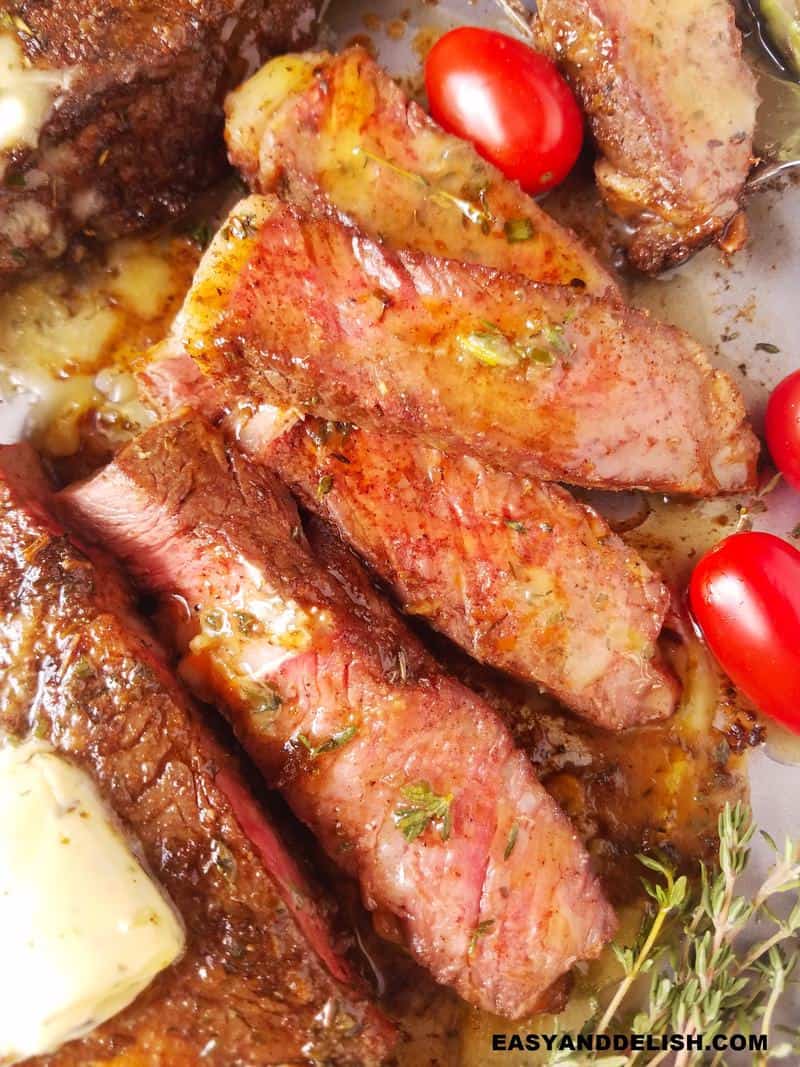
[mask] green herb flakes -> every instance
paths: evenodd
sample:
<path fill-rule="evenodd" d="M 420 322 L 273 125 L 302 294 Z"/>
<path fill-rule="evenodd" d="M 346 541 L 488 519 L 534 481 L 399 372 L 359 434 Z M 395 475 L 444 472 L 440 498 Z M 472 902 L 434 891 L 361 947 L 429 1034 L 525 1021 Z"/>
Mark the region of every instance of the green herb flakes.
<path fill-rule="evenodd" d="M 450 836 L 451 828 L 451 817 L 452 793 L 442 796 L 434 793 L 428 782 L 423 781 L 403 787 L 400 793 L 405 803 L 394 812 L 394 822 L 408 842 L 412 842 L 422 834 L 429 825 L 434 825 L 438 831 L 442 841 L 446 841 Z"/>
<path fill-rule="evenodd" d="M 526 218 L 507 219 L 504 225 L 504 232 L 506 240 L 510 243 L 518 243 L 530 240 L 535 236 L 535 229 L 530 219 Z"/>
<path fill-rule="evenodd" d="M 473 955 L 477 947 L 478 941 L 493 929 L 495 922 L 494 918 L 479 922 L 472 934 L 469 944 L 468 951 L 469 956 Z"/>
<path fill-rule="evenodd" d="M 311 759 L 316 759 L 319 755 L 332 752 L 342 747 L 352 740 L 358 734 L 358 729 L 355 725 L 351 725 L 333 735 L 317 746 L 312 745 L 307 735 L 302 733 L 296 738 L 307 751 Z"/>
<path fill-rule="evenodd" d="M 513 852 L 517 842 L 519 831 L 519 824 L 515 821 L 510 829 L 504 853 L 504 860 L 507 861 L 509 859 Z"/>
<path fill-rule="evenodd" d="M 334 479 L 332 475 L 328 474 L 321 477 L 318 482 L 316 495 L 319 500 L 321 500 L 331 492 L 334 483 Z"/>
<path fill-rule="evenodd" d="M 506 520 L 505 525 L 512 530 L 518 533 L 523 534 L 526 532 L 526 528 L 523 522 L 516 520 Z"/>

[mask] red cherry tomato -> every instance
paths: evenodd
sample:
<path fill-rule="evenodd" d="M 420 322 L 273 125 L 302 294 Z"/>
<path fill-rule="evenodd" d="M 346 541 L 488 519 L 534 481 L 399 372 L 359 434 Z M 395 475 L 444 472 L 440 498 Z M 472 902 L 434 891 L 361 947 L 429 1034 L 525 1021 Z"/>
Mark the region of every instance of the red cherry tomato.
<path fill-rule="evenodd" d="M 800 370 L 792 373 L 777 386 L 771 395 L 768 403 L 766 415 L 766 436 L 769 449 L 775 463 L 789 484 L 800 491 Z"/>
<path fill-rule="evenodd" d="M 692 575 L 689 592 L 692 612 L 716 658 L 735 684 L 765 714 L 800 733 L 800 552 L 788 543 L 769 533 L 749 532 L 730 536 L 702 559 Z"/>
<path fill-rule="evenodd" d="M 425 81 L 432 116 L 445 129 L 473 143 L 482 156 L 499 168 L 507 177 L 518 181 L 527 192 L 536 195 L 560 183 L 572 169 L 580 152 L 583 136 L 582 114 L 572 92 L 552 62 L 523 43 L 504 34 L 479 28 L 463 27 L 445 34 L 432 48 L 425 63 Z"/>

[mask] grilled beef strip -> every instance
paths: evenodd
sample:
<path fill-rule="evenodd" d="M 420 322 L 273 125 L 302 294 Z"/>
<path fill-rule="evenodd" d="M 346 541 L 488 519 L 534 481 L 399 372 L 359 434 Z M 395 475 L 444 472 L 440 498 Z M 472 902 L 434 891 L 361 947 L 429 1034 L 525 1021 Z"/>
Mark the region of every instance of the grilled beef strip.
<path fill-rule="evenodd" d="M 656 642 L 671 600 L 667 589 L 641 558 L 622 541 L 593 509 L 576 501 L 562 488 L 494 470 L 469 457 L 452 457 L 405 437 L 372 433 L 310 417 L 293 424 L 294 415 L 265 405 L 249 415 L 247 402 L 230 398 L 227 405 L 183 349 L 170 342 L 155 354 L 144 375 L 151 399 L 167 413 L 188 405 L 223 423 L 240 448 L 253 459 L 272 467 L 307 507 L 333 523 L 384 583 L 404 612 L 420 616 L 480 660 L 548 690 L 580 715 L 605 728 L 618 729 L 669 716 L 677 699 L 677 682 L 664 665 Z"/>
<path fill-rule="evenodd" d="M 474 694 L 443 673 L 393 614 L 357 610 L 339 583 L 311 556 L 293 500 L 271 472 L 250 462 L 194 416 L 182 414 L 144 433 L 92 480 L 64 491 L 61 501 L 75 522 L 121 557 L 150 589 L 188 605 L 179 633 L 184 673 L 208 688 L 226 708 L 238 736 L 272 785 L 280 786 L 296 814 L 316 833 L 330 857 L 359 880 L 365 906 L 393 914 L 416 959 L 471 1003 L 513 1018 L 532 1011 L 549 985 L 577 960 L 595 957 L 615 930 L 614 918 L 572 827 L 536 780 L 531 767 L 493 711 Z"/>
<path fill-rule="evenodd" d="M 29 119 L 20 138 L 0 135 L 0 279 L 60 256 L 73 240 L 91 237 L 107 239 L 168 219 L 183 210 L 196 193 L 224 173 L 223 102 L 225 94 L 269 56 L 309 42 L 319 4 L 316 0 L 152 0 L 146 4 L 135 0 L 14 0 L 4 4 L 0 26 L 0 85 L 4 76 L 3 60 L 10 61 L 6 82 L 28 109 Z"/>
<path fill-rule="evenodd" d="M 34 1062 L 53 1067 L 80 1067 L 113 1059 L 120 1067 L 154 1063 L 174 1067 L 199 1062 L 228 1066 L 328 1062 L 355 1067 L 382 1062 L 393 1044 L 392 1028 L 357 990 L 333 940 L 324 912 L 315 902 L 301 872 L 243 782 L 235 760 L 220 747 L 196 707 L 169 674 L 164 656 L 132 609 L 130 596 L 108 559 L 76 549 L 48 513 L 49 491 L 35 455 L 26 445 L 0 449 L 0 600 L 4 622 L 0 637 L 0 728 L 18 739 L 35 732 L 90 775 L 180 912 L 187 930 L 186 953 L 127 1008 L 86 1037 Z"/>
<path fill-rule="evenodd" d="M 373 237 L 379 237 L 391 245 L 516 272 L 541 283 L 569 285 L 600 295 L 614 296 L 618 290 L 613 276 L 572 232 L 554 220 L 514 183 L 483 159 L 469 143 L 444 132 L 375 62 L 362 47 L 354 46 L 336 55 L 317 53 L 286 55 L 271 61 L 226 100 L 226 134 L 230 158 L 255 192 L 276 192 L 306 209 L 324 196 Z"/>
<path fill-rule="evenodd" d="M 381 435 L 379 449 L 373 448 L 376 438 L 310 418 L 268 445 L 265 458 L 307 507 L 332 520 L 394 593 L 405 612 L 423 617 L 478 659 L 545 688 L 571 708 L 602 727 L 616 729 L 664 718 L 674 710 L 678 685 L 663 664 L 656 643 L 669 603 L 669 592 L 647 565 L 589 508 L 575 502 L 562 487 L 531 481 L 490 469 L 468 457 L 453 457 L 403 438 Z"/>
<path fill-rule="evenodd" d="M 747 422 L 743 400 L 728 376 L 711 368 L 703 348 L 679 330 L 655 322 L 645 313 L 556 286 L 541 286 L 519 276 L 408 251 L 393 252 L 369 238 L 336 212 L 309 217 L 273 198 L 253 196 L 239 203 L 223 229 L 202 281 L 190 291 L 176 330 L 188 333 L 184 347 L 212 383 L 250 399 L 353 423 L 363 429 L 408 435 L 455 455 L 468 454 L 514 474 L 611 489 L 636 487 L 665 492 L 705 495 L 747 489 L 754 484 L 758 443 Z"/>
<path fill-rule="evenodd" d="M 600 152 L 595 171 L 600 189 L 610 206 L 630 227 L 629 259 L 640 269 L 652 274 L 680 262 L 702 246 L 719 238 L 739 210 L 745 181 L 750 168 L 758 97 L 754 76 L 741 56 L 742 44 L 730 0 L 650 0 L 646 3 L 631 3 L 627 0 L 539 0 L 537 30 L 539 45 L 557 61 L 574 88 L 585 111 Z"/>

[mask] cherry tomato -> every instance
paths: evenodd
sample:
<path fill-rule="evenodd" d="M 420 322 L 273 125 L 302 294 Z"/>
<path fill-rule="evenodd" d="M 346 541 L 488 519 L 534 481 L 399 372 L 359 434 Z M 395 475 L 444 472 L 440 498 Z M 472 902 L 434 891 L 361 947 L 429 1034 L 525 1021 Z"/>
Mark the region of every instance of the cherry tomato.
<path fill-rule="evenodd" d="M 692 575 L 689 592 L 692 612 L 716 658 L 738 688 L 764 713 L 800 733 L 800 552 L 788 543 L 769 533 L 752 532 L 732 535 L 702 559 Z"/>
<path fill-rule="evenodd" d="M 500 169 L 510 179 L 517 180 L 528 193 L 538 194 L 562 182 L 574 165 L 582 146 L 583 126 L 581 111 L 569 87 L 550 60 L 518 40 L 498 32 L 465 26 L 445 34 L 429 52 L 425 67 L 425 81 L 432 116 L 445 129 L 473 143 L 481 155 Z"/>
<path fill-rule="evenodd" d="M 766 415 L 766 436 L 769 449 L 775 463 L 788 483 L 796 489 L 800 491 L 800 370 L 792 373 L 779 384 L 772 393 L 768 403 Z"/>

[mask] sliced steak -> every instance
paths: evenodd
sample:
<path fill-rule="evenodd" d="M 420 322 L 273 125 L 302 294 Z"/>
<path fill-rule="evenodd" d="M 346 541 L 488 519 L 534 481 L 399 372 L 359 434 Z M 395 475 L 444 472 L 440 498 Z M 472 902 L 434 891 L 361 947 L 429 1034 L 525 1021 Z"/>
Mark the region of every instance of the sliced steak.
<path fill-rule="evenodd" d="M 183 691 L 169 676 L 162 653 L 132 611 L 128 595 L 108 561 L 91 560 L 71 545 L 44 509 L 48 489 L 33 452 L 23 445 L 0 450 L 0 601 L 4 623 L 0 637 L 0 729 L 21 738 L 33 731 L 90 774 L 178 909 L 188 930 L 186 955 L 160 975 L 131 1006 L 86 1037 L 41 1060 L 53 1067 L 78 1067 L 112 1058 L 121 1065 L 206 1063 L 220 1067 L 328 1061 L 355 1066 L 380 1063 L 392 1045 L 392 1029 L 349 984 L 349 973 L 333 942 L 323 912 L 309 894 L 300 871 L 244 785 L 234 760 L 221 749 Z"/>
<path fill-rule="evenodd" d="M 195 418 L 182 415 L 145 433 L 90 482 L 66 490 L 62 502 L 74 519 L 125 560 L 149 588 L 188 607 L 178 630 L 186 674 L 209 687 L 226 707 L 240 739 L 273 784 L 280 785 L 293 809 L 314 831 L 331 857 L 359 879 L 365 905 L 393 914 L 415 957 L 472 1003 L 514 1018 L 532 1010 L 547 987 L 578 959 L 595 957 L 613 932 L 615 922 L 572 827 L 534 777 L 531 766 L 490 707 L 440 670 L 388 609 L 376 614 L 365 599 L 359 606 L 310 554 L 292 498 L 271 473 L 251 464 Z"/>
<path fill-rule="evenodd" d="M 318 0 L 152 0 L 144 5 L 138 0 L 17 0 L 3 5 L 4 22 L 0 28 L 0 85 L 19 108 L 4 111 L 5 128 L 0 131 L 0 271 L 0 278 L 61 255 L 75 237 L 109 238 L 170 217 L 185 208 L 192 195 L 218 177 L 225 167 L 222 106 L 225 93 L 270 55 L 309 42 Z"/>
<path fill-rule="evenodd" d="M 322 194 L 372 236 L 379 236 L 392 245 L 515 271 L 542 283 L 572 285 L 600 294 L 616 292 L 616 281 L 571 232 L 556 222 L 519 188 L 482 158 L 469 143 L 446 133 L 358 46 L 334 55 L 315 53 L 282 56 L 268 64 L 228 98 L 226 132 L 231 160 L 256 192 L 277 192 L 306 207 Z"/>
<path fill-rule="evenodd" d="M 650 0 L 646 3 L 632 3 L 627 0 L 538 0 L 537 36 L 543 48 L 559 63 L 575 89 L 587 115 L 601 154 L 596 170 L 599 186 L 613 210 L 622 215 L 632 229 L 629 256 L 639 269 L 654 273 L 681 261 L 698 248 L 719 237 L 738 210 L 750 164 L 758 98 L 754 77 L 741 55 L 742 44 L 730 0 Z"/>
<path fill-rule="evenodd" d="M 703 349 L 680 330 L 657 323 L 645 313 L 556 286 L 542 286 L 516 275 L 412 252 L 391 252 L 336 215 L 308 217 L 272 198 L 250 197 L 235 208 L 206 262 L 202 281 L 192 289 L 177 324 L 176 337 L 211 381 L 250 399 L 354 423 L 363 429 L 410 435 L 454 455 L 469 454 L 515 474 L 596 487 L 631 488 L 702 495 L 746 489 L 754 484 L 758 443 L 748 424 L 742 398 L 727 375 L 711 369 Z"/>
<path fill-rule="evenodd" d="M 496 471 L 469 457 L 453 457 L 404 437 L 363 431 L 310 417 L 293 425 L 294 414 L 264 405 L 253 412 L 248 400 L 219 394 L 187 353 L 171 341 L 155 354 L 144 375 L 150 397 L 167 413 L 188 405 L 217 420 L 228 408 L 226 426 L 239 447 L 257 461 L 272 466 L 307 506 L 335 524 L 346 539 L 373 568 L 405 612 L 420 615 L 478 659 L 546 689 L 575 711 L 603 727 L 616 729 L 666 717 L 675 709 L 676 681 L 664 667 L 656 643 L 669 603 L 668 591 L 639 556 L 622 542 L 594 510 L 577 502 L 561 487 Z M 198 285 L 213 276 L 201 268 Z"/>
<path fill-rule="evenodd" d="M 678 686 L 661 661 L 656 644 L 669 603 L 669 592 L 644 562 L 589 508 L 575 502 L 561 487 L 527 480 L 489 469 L 470 458 L 453 457 L 399 437 L 370 435 L 310 419 L 280 437 L 262 454 L 306 505 L 332 521 L 390 587 L 405 612 L 423 617 L 478 659 L 543 686 L 570 707 L 602 726 L 616 729 L 666 717 L 674 710 Z"/>

